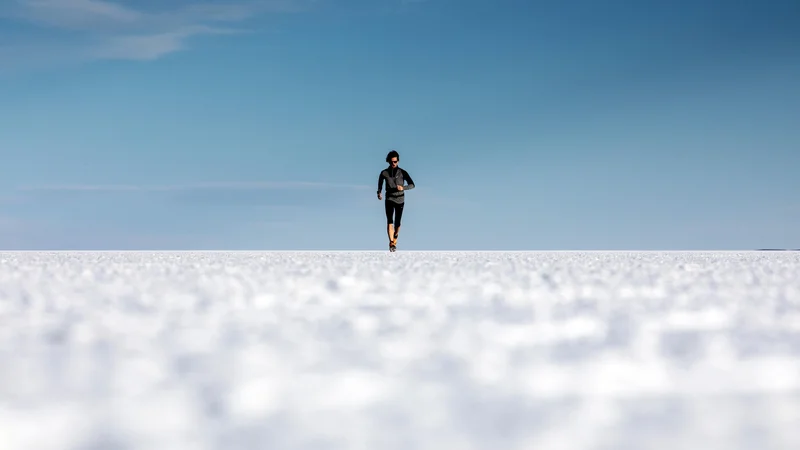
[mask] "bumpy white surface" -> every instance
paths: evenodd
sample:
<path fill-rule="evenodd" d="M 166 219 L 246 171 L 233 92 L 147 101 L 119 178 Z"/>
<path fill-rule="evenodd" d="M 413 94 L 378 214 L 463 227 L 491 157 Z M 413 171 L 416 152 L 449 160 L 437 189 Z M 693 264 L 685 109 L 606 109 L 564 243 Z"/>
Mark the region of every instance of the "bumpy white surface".
<path fill-rule="evenodd" d="M 0 449 L 70 449 L 437 449 L 800 449 L 800 253 L 666 253 L 650 252 L 432 253 L 404 252 L 304 253 L 277 252 L 129 253 L 0 253 Z"/>

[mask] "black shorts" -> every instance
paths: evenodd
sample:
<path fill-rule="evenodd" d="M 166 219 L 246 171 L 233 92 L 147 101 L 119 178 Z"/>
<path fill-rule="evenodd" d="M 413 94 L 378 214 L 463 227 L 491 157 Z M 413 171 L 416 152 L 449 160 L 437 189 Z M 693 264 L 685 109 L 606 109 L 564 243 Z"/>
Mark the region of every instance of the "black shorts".
<path fill-rule="evenodd" d="M 404 206 L 404 203 L 397 203 L 389 200 L 385 200 L 385 211 L 387 222 L 387 224 L 393 224 L 397 227 L 399 227 L 401 223 Z"/>

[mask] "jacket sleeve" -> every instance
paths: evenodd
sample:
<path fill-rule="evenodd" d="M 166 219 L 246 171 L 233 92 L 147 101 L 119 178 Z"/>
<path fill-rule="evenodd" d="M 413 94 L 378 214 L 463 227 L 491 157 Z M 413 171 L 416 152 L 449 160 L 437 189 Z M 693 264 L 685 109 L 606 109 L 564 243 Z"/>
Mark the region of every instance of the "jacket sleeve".
<path fill-rule="evenodd" d="M 384 181 L 382 171 L 379 175 L 378 180 L 378 185 L 377 194 L 381 194 L 381 193 L 383 186 Z"/>
<path fill-rule="evenodd" d="M 403 177 L 407 184 L 403 189 L 406 190 L 414 189 L 415 187 L 414 181 L 405 169 L 401 169 L 403 170 Z"/>

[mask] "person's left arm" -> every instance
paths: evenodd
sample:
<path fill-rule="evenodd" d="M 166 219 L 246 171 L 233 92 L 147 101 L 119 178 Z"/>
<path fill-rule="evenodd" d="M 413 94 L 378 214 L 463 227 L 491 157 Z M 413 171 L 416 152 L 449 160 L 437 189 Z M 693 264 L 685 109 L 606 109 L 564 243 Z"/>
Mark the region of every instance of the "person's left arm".
<path fill-rule="evenodd" d="M 414 189 L 415 185 L 413 180 L 406 170 L 402 169 L 401 168 L 403 175 L 403 179 L 406 181 L 407 185 L 403 187 L 403 190 L 407 190 Z"/>

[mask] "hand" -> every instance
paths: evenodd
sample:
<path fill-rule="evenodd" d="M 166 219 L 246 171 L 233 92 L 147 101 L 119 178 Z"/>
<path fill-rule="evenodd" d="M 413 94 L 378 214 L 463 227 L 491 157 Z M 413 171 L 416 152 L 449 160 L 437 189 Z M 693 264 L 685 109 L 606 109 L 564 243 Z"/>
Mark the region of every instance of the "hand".
<path fill-rule="evenodd" d="M 404 191 L 403 186 L 397 186 L 398 191 L 403 191 L 403 189 Z"/>
<path fill-rule="evenodd" d="M 380 193 L 378 194 L 377 195 L 378 200 L 381 200 L 382 199 L 382 195 Z"/>

